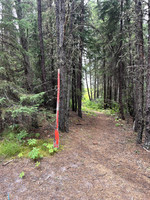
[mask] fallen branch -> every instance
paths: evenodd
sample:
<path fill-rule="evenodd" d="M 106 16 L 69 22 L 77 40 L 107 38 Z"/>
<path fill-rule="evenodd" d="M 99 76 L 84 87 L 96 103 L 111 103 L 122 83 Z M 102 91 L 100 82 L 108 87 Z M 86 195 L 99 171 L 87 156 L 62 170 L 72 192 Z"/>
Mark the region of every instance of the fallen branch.
<path fill-rule="evenodd" d="M 9 160 L 11 161 L 7 161 L 7 162 L 2 164 L 2 166 L 6 166 L 7 165 L 14 160 Z"/>
<path fill-rule="evenodd" d="M 142 148 L 148 152 L 150 152 L 150 150 L 146 149 L 146 147 L 144 147 Z"/>

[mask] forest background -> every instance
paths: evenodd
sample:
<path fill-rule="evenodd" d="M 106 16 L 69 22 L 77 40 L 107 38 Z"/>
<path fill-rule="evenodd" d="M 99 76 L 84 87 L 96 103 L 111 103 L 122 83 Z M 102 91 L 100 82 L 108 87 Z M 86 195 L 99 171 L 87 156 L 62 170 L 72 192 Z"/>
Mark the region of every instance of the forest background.
<path fill-rule="evenodd" d="M 25 130 L 29 132 L 34 128 L 39 128 L 39 118 L 51 119 L 53 115 L 49 110 L 55 113 L 56 105 L 57 81 L 57 69 L 60 68 L 61 74 L 61 85 L 60 108 L 59 127 L 62 132 L 69 132 L 69 110 L 77 112 L 79 117 L 82 117 L 82 107 L 92 107 L 95 109 L 109 109 L 118 113 L 121 119 L 133 118 L 136 132 L 137 132 L 137 143 L 142 143 L 143 132 L 145 132 L 144 143 L 145 148 L 150 149 L 150 0 L 146 0 L 142 1 L 138 0 L 91 0 L 87 1 L 81 0 L 29 0 L 0 0 L 0 128 L 1 132 L 11 127 L 14 129 Z"/>

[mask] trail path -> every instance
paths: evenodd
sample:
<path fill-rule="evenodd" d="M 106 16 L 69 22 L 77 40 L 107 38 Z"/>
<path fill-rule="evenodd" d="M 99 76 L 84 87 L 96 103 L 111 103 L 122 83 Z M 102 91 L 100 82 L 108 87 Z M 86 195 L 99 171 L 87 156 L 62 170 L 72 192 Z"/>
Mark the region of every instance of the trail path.
<path fill-rule="evenodd" d="M 54 156 L 49 158 L 45 158 L 41 161 L 41 165 L 40 169 L 35 169 L 34 163 L 27 159 L 14 161 L 5 166 L 0 165 L 0 200 L 8 200 L 7 195 L 9 192 L 10 200 L 150 200 L 150 153 L 143 150 L 141 146 L 136 146 L 135 141 L 135 135 L 132 131 L 132 129 L 125 124 L 123 127 L 116 127 L 114 118 L 99 113 L 97 116 L 90 116 L 84 115 L 82 119 L 77 118 L 73 113 L 71 119 L 71 125 L 70 133 L 63 136 L 62 141 L 65 149 Z M 24 179 L 20 179 L 19 175 L 22 170 L 26 174 Z"/>

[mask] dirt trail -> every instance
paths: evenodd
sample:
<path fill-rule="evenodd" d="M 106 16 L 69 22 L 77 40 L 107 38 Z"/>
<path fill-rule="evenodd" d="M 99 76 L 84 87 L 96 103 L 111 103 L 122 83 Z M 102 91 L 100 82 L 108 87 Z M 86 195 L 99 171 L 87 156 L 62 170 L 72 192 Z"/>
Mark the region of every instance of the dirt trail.
<path fill-rule="evenodd" d="M 135 146 L 135 135 L 130 128 L 125 125 L 122 127 L 115 127 L 115 122 L 114 118 L 101 114 L 97 114 L 97 116 L 90 116 L 84 115 L 82 120 L 78 118 L 72 113 L 71 121 L 72 119 L 70 133 L 63 136 L 62 141 L 65 149 L 54 156 L 49 158 L 45 158 L 42 160 L 40 169 L 35 169 L 33 162 L 27 159 L 21 160 L 16 160 L 10 163 L 6 166 L 0 166 L 0 200 L 8 199 L 8 192 L 11 200 L 150 200 L 150 162 L 149 153 L 142 149 L 142 146 Z M 24 179 L 20 179 L 19 175 L 22 170 L 26 174 Z"/>

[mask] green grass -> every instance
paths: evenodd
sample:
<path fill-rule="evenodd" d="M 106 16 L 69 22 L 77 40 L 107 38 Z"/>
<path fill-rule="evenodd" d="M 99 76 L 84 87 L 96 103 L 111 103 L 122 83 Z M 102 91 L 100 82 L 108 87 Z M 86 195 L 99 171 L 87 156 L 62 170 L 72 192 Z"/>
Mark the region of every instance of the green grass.
<path fill-rule="evenodd" d="M 0 143 L 0 156 L 12 157 L 15 156 L 20 153 L 23 149 L 23 147 L 16 141 L 9 141 L 5 140 L 1 142 Z"/>

